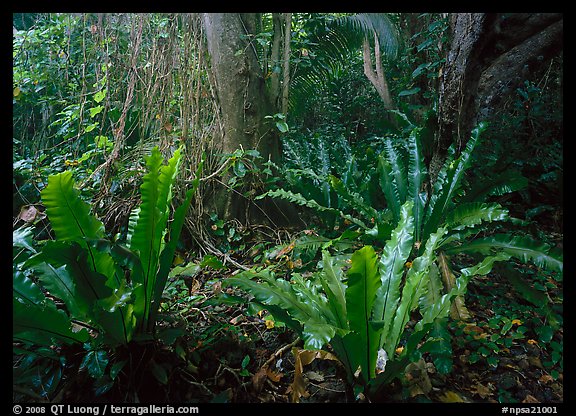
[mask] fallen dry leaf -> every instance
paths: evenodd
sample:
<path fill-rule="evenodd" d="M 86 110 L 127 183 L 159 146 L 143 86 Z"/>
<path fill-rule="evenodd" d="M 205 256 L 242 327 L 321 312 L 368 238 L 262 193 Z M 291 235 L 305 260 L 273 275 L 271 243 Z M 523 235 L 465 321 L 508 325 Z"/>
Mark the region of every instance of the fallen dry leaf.
<path fill-rule="evenodd" d="M 533 396 L 529 394 L 528 393 L 522 402 L 523 403 L 539 403 L 540 401 Z"/>
<path fill-rule="evenodd" d="M 547 374 L 543 374 L 539 379 L 539 383 L 540 382 L 545 384 L 553 381 L 554 380 L 553 377 Z"/>
<path fill-rule="evenodd" d="M 267 368 L 266 373 L 267 377 L 272 381 L 277 383 L 285 375 L 281 372 L 277 372 Z"/>
<path fill-rule="evenodd" d="M 19 214 L 17 218 L 27 223 L 31 223 L 37 220 L 43 219 L 47 216 L 45 213 L 40 211 L 33 205 L 25 205 L 21 207 Z"/>
<path fill-rule="evenodd" d="M 439 396 L 439 400 L 444 403 L 466 403 L 469 401 L 466 399 L 458 393 L 453 391 L 448 391 L 443 394 L 443 395 Z"/>
<path fill-rule="evenodd" d="M 291 401 L 295 403 L 299 402 L 301 397 L 309 397 L 310 393 L 306 389 L 306 382 L 303 376 L 303 368 L 317 358 L 327 360 L 332 360 L 338 362 L 340 362 L 336 356 L 326 351 L 321 350 L 316 351 L 300 349 L 295 347 L 291 349 L 295 358 L 294 369 L 294 378 L 292 383 L 288 388 L 286 393 L 290 395 Z"/>
<path fill-rule="evenodd" d="M 485 399 L 491 395 L 494 388 L 494 386 L 489 383 L 486 385 L 481 384 L 477 383 L 471 391 L 471 393 L 475 394 L 479 396 L 483 399 Z"/>
<path fill-rule="evenodd" d="M 261 391 L 265 381 L 267 377 L 267 370 L 268 370 L 266 366 L 263 366 L 253 375 L 251 379 L 252 385 L 255 391 L 258 393 Z"/>

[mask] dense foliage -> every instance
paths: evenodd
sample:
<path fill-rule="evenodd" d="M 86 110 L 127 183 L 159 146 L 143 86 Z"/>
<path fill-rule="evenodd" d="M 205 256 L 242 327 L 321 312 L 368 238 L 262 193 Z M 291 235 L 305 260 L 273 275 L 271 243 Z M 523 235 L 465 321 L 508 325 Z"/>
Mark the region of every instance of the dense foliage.
<path fill-rule="evenodd" d="M 506 353 L 524 357 L 538 347 L 538 384 L 561 385 L 563 370 L 562 272 L 563 268 L 562 55 L 553 58 L 543 70 L 530 74 L 489 119 L 476 125 L 465 143 L 453 143 L 434 178 L 428 168 L 435 147 L 440 75 L 450 37 L 447 14 L 359 14 L 291 13 L 287 61 L 276 55 L 280 43 L 279 14 L 262 14 L 254 33 L 245 34 L 258 57 L 266 88 L 290 87 L 286 112 L 271 111 L 262 121 L 280 136 L 282 158 L 274 162 L 255 149 L 221 152 L 222 120 L 200 18 L 193 14 L 13 14 L 13 401 L 293 401 L 312 401 L 312 381 L 338 379 L 344 389 L 335 401 L 456 400 L 446 383 L 434 397 L 429 376 L 444 383 L 471 368 L 485 374 L 504 374 Z M 244 199 L 263 221 L 248 223 L 223 215 L 217 200 L 221 188 Z M 504 402 L 526 400 L 501 381 L 476 387 L 476 397 Z M 392 108 L 369 76 L 367 58 L 380 58 Z M 426 382 L 414 382 L 417 372 Z"/>

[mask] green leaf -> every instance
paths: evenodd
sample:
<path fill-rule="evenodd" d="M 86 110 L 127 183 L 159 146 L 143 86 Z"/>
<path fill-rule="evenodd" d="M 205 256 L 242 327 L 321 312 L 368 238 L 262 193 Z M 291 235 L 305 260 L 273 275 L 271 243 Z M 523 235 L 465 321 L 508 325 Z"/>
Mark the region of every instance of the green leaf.
<path fill-rule="evenodd" d="M 405 263 L 412 250 L 414 223 L 414 218 L 412 215 L 412 209 L 413 205 L 412 201 L 408 201 L 402 206 L 400 220 L 397 227 L 392 233 L 384 248 L 380 261 L 379 269 L 381 284 L 377 291 L 375 302 L 373 306 L 373 320 L 383 320 L 383 327 L 380 331 L 379 349 L 383 347 L 385 339 L 393 322 L 393 318 L 400 298 L 400 287 L 404 273 Z M 393 357 L 394 351 L 386 351 L 389 357 Z"/>
<path fill-rule="evenodd" d="M 247 171 L 245 164 L 240 160 L 236 160 L 233 165 L 233 169 L 234 173 L 237 177 L 243 178 L 246 175 Z"/>
<path fill-rule="evenodd" d="M 403 289 L 400 303 L 397 309 L 391 329 L 386 338 L 384 349 L 387 351 L 394 351 L 398 345 L 411 311 L 417 307 L 419 297 L 422 293 L 423 288 L 427 283 L 426 279 L 431 265 L 435 258 L 434 252 L 440 240 L 446 232 L 442 227 L 437 232 L 431 235 L 427 240 L 424 252 L 422 255 L 414 259 L 407 275 Z M 431 307 L 427 312 L 431 317 L 435 314 Z M 421 320 L 421 327 L 427 321 Z"/>
<path fill-rule="evenodd" d="M 400 97 L 413 95 L 418 93 L 422 89 L 419 87 L 415 87 L 413 88 L 408 90 L 404 90 L 399 93 L 398 96 Z"/>
<path fill-rule="evenodd" d="M 472 203 L 464 203 L 459 205 L 447 215 L 446 220 L 447 228 L 451 230 L 460 230 L 466 227 L 472 227 L 483 222 L 502 221 L 506 220 L 509 218 L 507 209 L 496 203 L 486 203 L 474 202 Z"/>
<path fill-rule="evenodd" d="M 336 328 L 329 324 L 322 322 L 308 321 L 310 322 L 305 323 L 302 333 L 302 338 L 304 342 L 304 349 L 315 350 L 322 349 L 324 345 L 328 344 L 335 335 L 336 333 Z"/>
<path fill-rule="evenodd" d="M 422 223 L 424 214 L 424 210 L 426 202 L 426 194 L 421 192 L 422 186 L 427 174 L 421 147 L 420 138 L 421 128 L 413 128 L 408 139 L 408 196 L 413 202 L 414 232 L 415 241 L 421 241 Z"/>
<path fill-rule="evenodd" d="M 149 368 L 152 374 L 157 381 L 164 385 L 168 384 L 168 374 L 166 370 L 162 365 L 157 363 L 153 358 L 149 363 Z"/>
<path fill-rule="evenodd" d="M 346 202 L 349 206 L 351 208 L 360 213 L 365 219 L 378 218 L 378 211 L 368 204 L 366 204 L 363 197 L 358 193 L 353 191 L 346 186 L 343 181 L 333 175 L 329 175 L 329 179 L 330 185 L 342 200 Z"/>
<path fill-rule="evenodd" d="M 25 305 L 17 300 L 13 300 L 13 338 L 18 340 L 31 342 L 35 344 L 50 346 L 54 345 L 54 340 L 60 341 L 68 344 L 85 342 L 91 337 L 85 328 L 78 332 L 72 331 L 70 320 L 63 311 L 57 309 L 53 304 L 45 306 L 31 305 Z"/>
<path fill-rule="evenodd" d="M 96 103 L 100 103 L 105 98 L 107 90 L 105 89 L 102 90 L 97 92 L 94 96 L 94 100 Z"/>
<path fill-rule="evenodd" d="M 454 204 L 453 200 L 460 188 L 463 177 L 470 164 L 470 157 L 479 139 L 481 134 L 487 127 L 487 123 L 481 122 L 472 131 L 471 137 L 468 141 L 465 148 L 457 159 L 453 161 L 452 157 L 454 150 L 452 150 L 434 185 L 434 198 L 431 198 L 423 234 L 424 239 L 439 226 Z"/>
<path fill-rule="evenodd" d="M 346 290 L 346 300 L 350 330 L 354 332 L 347 335 L 352 349 L 351 353 L 354 361 L 354 366 L 359 365 L 366 380 L 374 377 L 378 347 L 380 339 L 378 335 L 369 323 L 372 317 L 372 308 L 374 304 L 377 291 L 381 283 L 378 271 L 378 260 L 374 249 L 370 246 L 366 246 L 352 254 L 352 265 L 347 273 L 348 279 L 348 286 Z"/>
<path fill-rule="evenodd" d="M 105 371 L 108 365 L 109 361 L 106 351 L 102 350 L 90 350 L 84 357 L 80 365 L 80 370 L 86 369 L 92 378 L 98 379 L 104 376 Z"/>
<path fill-rule="evenodd" d="M 291 284 L 287 281 L 283 279 L 274 279 L 274 276 L 267 269 L 256 273 L 250 271 L 241 273 L 237 276 L 228 278 L 222 281 L 222 285 L 227 286 L 231 285 L 239 287 L 247 291 L 252 295 L 260 302 L 266 305 L 277 305 L 288 312 L 292 318 L 298 320 L 302 325 L 311 320 L 320 321 L 320 313 L 315 309 L 315 305 L 308 304 L 301 301 L 296 294 Z M 253 281 L 254 277 L 263 280 L 259 282 Z"/>
<path fill-rule="evenodd" d="M 469 267 L 461 269 L 461 273 L 465 276 L 469 276 L 486 275 L 491 272 L 495 262 L 500 261 L 505 261 L 510 259 L 512 256 L 505 253 L 499 253 L 493 256 L 489 256 L 485 257 L 482 261 L 474 266 Z"/>
<path fill-rule="evenodd" d="M 99 105 L 99 106 L 94 107 L 89 109 L 90 113 L 90 117 L 92 118 L 96 116 L 98 114 L 104 109 L 104 107 Z"/>
<path fill-rule="evenodd" d="M 393 180 L 392 169 L 391 163 L 385 159 L 383 154 L 380 154 L 378 163 L 379 177 L 379 182 L 388 206 L 392 212 L 394 217 L 394 221 L 397 222 L 400 216 L 400 209 L 402 202 L 398 193 L 397 187 Z"/>
<path fill-rule="evenodd" d="M 283 121 L 277 121 L 276 124 L 276 126 L 281 133 L 285 133 L 289 131 L 289 128 L 287 123 Z"/>
<path fill-rule="evenodd" d="M 562 271 L 563 267 L 563 263 L 562 256 L 558 253 L 553 252 L 547 244 L 535 240 L 529 237 L 521 236 L 514 236 L 507 234 L 495 234 L 495 235 L 474 240 L 450 250 L 450 251 L 464 253 L 475 252 L 487 255 L 493 255 L 497 253 L 503 253 L 514 257 L 525 263 L 532 261 L 536 266 L 555 271 Z"/>
<path fill-rule="evenodd" d="M 117 376 L 127 363 L 129 361 L 125 360 L 121 360 L 116 362 L 111 365 L 110 370 L 110 379 L 115 380 Z"/>
<path fill-rule="evenodd" d="M 424 63 L 422 64 L 421 64 L 412 72 L 411 77 L 413 79 L 414 79 L 424 72 L 430 67 L 431 63 Z"/>
<path fill-rule="evenodd" d="M 393 184 L 395 187 L 395 194 L 397 197 L 400 204 L 402 204 L 406 201 L 407 195 L 408 181 L 406 168 L 400 154 L 394 146 L 390 137 L 387 137 L 384 141 L 384 152 L 386 156 L 386 160 L 390 163 Z"/>
<path fill-rule="evenodd" d="M 336 326 L 343 329 L 348 329 L 345 294 L 346 286 L 343 282 L 343 274 L 342 265 L 329 255 L 328 251 L 322 250 L 322 270 L 319 274 L 319 278 L 328 299 L 328 305 L 331 309 L 334 316 Z"/>
<path fill-rule="evenodd" d="M 528 186 L 528 179 L 521 175 L 519 171 L 511 169 L 507 169 L 507 170 L 495 176 L 486 178 L 475 183 L 462 199 L 462 202 L 480 201 L 484 200 L 489 196 L 498 196 L 524 189 Z"/>
<path fill-rule="evenodd" d="M 13 247 L 21 247 L 26 249 L 34 253 L 37 251 L 34 247 L 33 234 L 33 227 L 21 227 L 13 231 Z"/>
<path fill-rule="evenodd" d="M 339 209 L 324 207 L 314 200 L 307 199 L 299 193 L 295 193 L 281 189 L 270 191 L 256 198 L 257 199 L 261 199 L 267 196 L 274 198 L 281 198 L 302 206 L 305 206 L 321 212 L 329 212 L 348 220 L 364 229 L 370 228 L 362 221 L 350 215 L 346 214 Z"/>
<path fill-rule="evenodd" d="M 156 279 L 160 263 L 160 255 L 164 245 L 163 237 L 165 232 L 169 214 L 170 203 L 172 199 L 172 186 L 179 169 L 181 149 L 177 149 L 167 164 L 163 166 L 163 158 L 156 146 L 146 160 L 148 173 L 144 177 L 140 188 L 141 196 L 141 205 L 131 213 L 129 223 L 127 240 L 129 248 L 139 254 L 143 270 L 142 280 L 133 282 L 143 284 L 144 296 L 143 303 L 144 307 L 143 316 L 137 318 L 148 329 L 150 314 L 150 310 L 156 286 Z M 173 257 L 169 259 L 171 263 Z"/>
<path fill-rule="evenodd" d="M 13 295 L 14 301 L 18 300 L 25 304 L 36 305 L 40 306 L 45 303 L 47 299 L 41 289 L 30 279 L 26 276 L 24 272 L 14 267 L 13 276 Z"/>
<path fill-rule="evenodd" d="M 49 255 L 50 251 L 46 251 L 28 260 L 25 265 L 34 271 L 39 280 L 42 284 L 50 293 L 63 301 L 72 315 L 78 318 L 87 316 L 89 309 L 89 305 L 77 292 L 74 277 L 70 275 L 68 268 L 63 264 L 58 267 L 46 262 L 52 260 L 51 256 Z M 48 242 L 48 247 L 53 244 L 58 244 L 58 247 L 62 247 L 59 243 Z"/>
<path fill-rule="evenodd" d="M 200 183 L 200 175 L 203 167 L 204 157 L 196 170 L 195 178 L 192 183 L 192 187 L 186 192 L 186 197 L 183 203 L 175 211 L 170 229 L 170 240 L 165 246 L 160 256 L 159 264 L 159 268 L 156 279 L 153 295 L 153 306 L 149 328 L 151 330 L 151 325 L 154 325 L 161 298 L 165 287 L 176 249 L 180 236 L 186 215 L 195 193 Z M 201 266 L 205 263 L 203 259 Z"/>
<path fill-rule="evenodd" d="M 90 205 L 80 199 L 79 192 L 75 189 L 71 171 L 66 171 L 59 174 L 48 176 L 48 185 L 42 190 L 41 195 L 51 225 L 57 240 L 66 241 L 80 241 L 84 238 L 100 238 L 104 236 L 104 226 L 96 217 L 90 214 Z"/>
<path fill-rule="evenodd" d="M 97 122 L 92 124 L 91 124 L 86 127 L 85 132 L 85 133 L 89 133 L 90 132 L 99 126 L 99 123 Z"/>

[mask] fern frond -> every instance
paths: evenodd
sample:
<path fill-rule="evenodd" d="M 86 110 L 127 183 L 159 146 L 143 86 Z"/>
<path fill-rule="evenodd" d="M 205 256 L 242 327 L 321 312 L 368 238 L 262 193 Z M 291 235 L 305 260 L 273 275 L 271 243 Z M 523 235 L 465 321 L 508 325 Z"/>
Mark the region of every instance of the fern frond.
<path fill-rule="evenodd" d="M 369 227 L 362 221 L 345 213 L 338 209 L 325 207 L 319 204 L 314 200 L 307 199 L 299 193 L 295 193 L 281 189 L 270 191 L 258 197 L 258 199 L 268 196 L 275 198 L 280 198 L 299 205 L 308 207 L 321 212 L 327 212 L 335 214 L 359 226 L 364 229 L 369 229 Z"/>
<path fill-rule="evenodd" d="M 561 272 L 563 269 L 563 262 L 562 255 L 553 251 L 550 246 L 546 244 L 525 236 L 514 236 L 507 234 L 496 234 L 491 236 L 474 240 L 463 244 L 445 251 L 449 253 L 467 253 L 474 252 L 486 255 L 494 255 L 498 253 L 502 253 L 516 258 L 524 263 L 533 262 L 536 266 L 547 269 Z"/>

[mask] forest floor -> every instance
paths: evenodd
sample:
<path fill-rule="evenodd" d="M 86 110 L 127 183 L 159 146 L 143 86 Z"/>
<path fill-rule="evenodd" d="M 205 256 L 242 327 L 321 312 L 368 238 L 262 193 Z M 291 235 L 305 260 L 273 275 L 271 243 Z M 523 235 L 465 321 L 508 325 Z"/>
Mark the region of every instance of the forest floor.
<path fill-rule="evenodd" d="M 168 284 L 168 292 L 173 294 L 165 320 L 159 322 L 159 328 L 183 328 L 175 340 L 165 345 L 153 344 L 153 359 L 155 365 L 128 379 L 119 377 L 112 389 L 103 395 L 94 395 L 94 381 L 80 371 L 63 377 L 69 381 L 54 401 L 128 403 L 289 403 L 296 400 L 309 403 L 342 403 L 355 401 L 346 388 L 338 362 L 320 357 L 303 366 L 301 372 L 295 370 L 296 354 L 303 345 L 293 332 L 274 321 L 266 311 L 255 311 L 240 303 L 223 303 L 218 300 L 221 293 L 238 294 L 230 288 L 222 288 L 220 281 L 232 272 L 205 268 L 191 278 L 175 275 Z M 395 403 L 450 403 L 457 402 L 480 403 L 563 403 L 563 310 L 563 284 L 556 274 L 524 265 L 514 278 L 505 278 L 505 273 L 515 274 L 514 269 L 496 269 L 486 276 L 476 277 L 470 281 L 465 301 L 470 317 L 464 321 L 450 320 L 447 328 L 451 334 L 452 366 L 443 371 L 435 365 L 431 357 L 426 352 L 420 361 L 409 365 L 402 379 L 392 383 L 378 402 Z M 517 283 L 519 279 L 530 282 L 529 286 Z M 562 235 L 557 234 L 553 239 L 562 242 Z M 158 372 L 158 364 L 165 370 Z"/>
<path fill-rule="evenodd" d="M 449 403 L 453 402 L 494 403 L 563 403 L 562 341 L 563 337 L 562 316 L 563 286 L 553 273 L 547 273 L 532 266 L 522 266 L 521 275 L 524 280 L 531 279 L 529 287 L 517 284 L 518 280 L 503 278 L 503 273 L 513 273 L 511 269 L 498 269 L 486 276 L 474 278 L 469 284 L 465 303 L 471 316 L 464 322 L 451 320 L 448 327 L 451 334 L 453 355 L 451 370 L 443 375 L 426 353 L 420 361 L 409 366 L 401 382 L 397 380 L 379 401 L 388 402 L 422 402 Z M 318 359 L 303 367 L 300 378 L 295 375 L 295 352 L 302 348 L 302 342 L 289 330 L 274 323 L 265 311 L 251 312 L 244 305 L 211 303 L 224 290 L 232 295 L 232 289 L 222 289 L 220 285 L 221 276 L 215 270 L 206 270 L 190 282 L 175 281 L 188 296 L 181 298 L 179 313 L 193 331 L 187 335 L 187 366 L 180 365 L 179 381 L 167 390 L 156 391 L 158 401 L 250 403 L 291 402 L 297 398 L 300 402 L 317 403 L 341 403 L 350 401 L 337 361 Z M 203 299 L 194 304 L 193 299 Z"/>
<path fill-rule="evenodd" d="M 537 315 L 535 308 L 518 295 L 508 282 L 490 276 L 470 282 L 466 305 L 473 318 L 464 324 L 451 323 L 450 328 L 453 339 L 453 369 L 447 374 L 441 374 L 427 357 L 409 367 L 402 383 L 391 386 L 390 393 L 383 401 L 398 402 L 486 402 L 546 403 L 563 401 L 563 373 L 559 370 L 555 380 L 551 368 L 551 349 L 541 343 L 531 329 L 521 336 L 517 330 L 524 321 L 546 319 Z M 262 314 L 250 316 L 238 307 L 226 306 L 214 306 L 213 313 L 205 311 L 195 318 L 197 329 L 207 328 L 208 345 L 199 351 L 201 358 L 197 388 L 189 391 L 190 398 L 212 401 L 239 402 L 290 402 L 294 371 L 295 357 L 291 349 L 303 347 L 290 332 L 281 328 L 270 328 Z M 345 385 L 334 362 L 329 360 L 316 360 L 303 368 L 304 390 L 300 402 L 330 403 L 347 401 Z M 498 297 L 504 299 L 512 313 L 507 317 L 503 315 L 499 305 L 494 300 Z M 555 281 L 556 291 L 549 291 L 552 297 L 561 293 L 563 287 Z M 562 344 L 563 329 L 559 328 L 554 337 Z M 512 327 L 506 333 L 503 322 L 513 322 Z M 226 322 L 222 320 L 223 316 L 232 317 Z M 216 335 L 215 327 L 220 329 Z"/>

